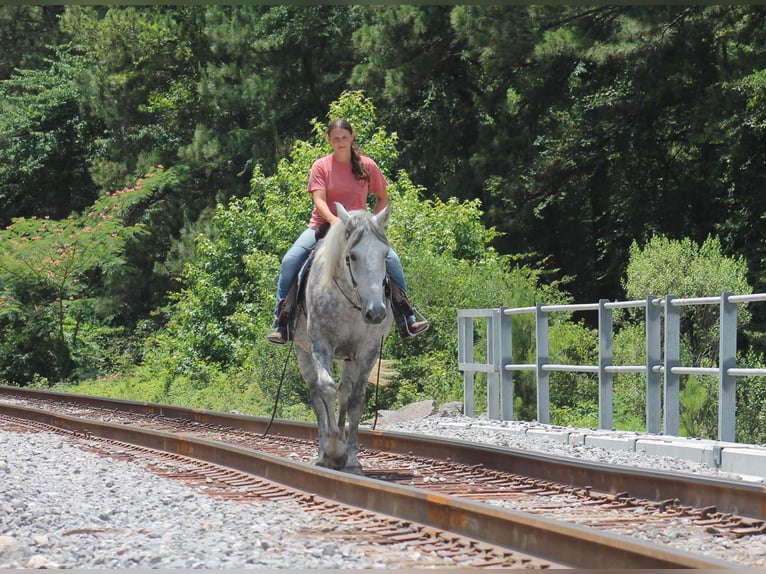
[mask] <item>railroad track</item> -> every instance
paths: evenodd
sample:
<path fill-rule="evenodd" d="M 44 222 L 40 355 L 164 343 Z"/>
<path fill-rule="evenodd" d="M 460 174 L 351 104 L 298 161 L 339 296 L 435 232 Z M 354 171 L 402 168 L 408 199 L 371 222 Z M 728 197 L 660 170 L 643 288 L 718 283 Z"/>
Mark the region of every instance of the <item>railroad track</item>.
<path fill-rule="evenodd" d="M 762 534 L 764 505 L 762 489 L 744 484 L 609 467 L 590 463 L 557 460 L 527 453 L 377 431 L 363 431 L 360 435 L 366 477 L 355 477 L 316 467 L 310 463 L 315 453 L 315 425 L 277 421 L 265 437 L 268 420 L 191 409 L 0 387 L 0 412 L 73 431 L 189 457 L 282 484 L 372 512 L 380 512 L 471 541 L 479 548 L 494 547 L 489 564 L 501 564 L 503 559 L 517 567 L 542 567 L 552 564 L 592 568 L 726 568 L 737 564 L 642 541 L 619 533 L 650 523 L 662 529 L 663 521 L 685 520 L 689 527 L 712 531 L 729 539 Z"/>
<path fill-rule="evenodd" d="M 538 569 L 564 566 L 518 552 L 487 544 L 448 532 L 343 504 L 243 472 L 188 456 L 141 446 L 132 443 L 94 436 L 87 432 L 68 430 L 35 420 L 23 419 L 0 414 L 0 429 L 18 432 L 53 432 L 69 436 L 71 444 L 99 455 L 133 463 L 142 463 L 146 469 L 160 476 L 181 482 L 210 496 L 238 503 L 289 503 L 307 512 L 321 515 L 324 526 L 320 532 L 305 531 L 302 536 L 353 541 L 355 548 L 363 547 L 367 555 L 374 556 L 378 561 L 409 567 L 449 567 Z M 101 529 L 81 528 L 66 531 L 64 535 L 96 533 Z"/>

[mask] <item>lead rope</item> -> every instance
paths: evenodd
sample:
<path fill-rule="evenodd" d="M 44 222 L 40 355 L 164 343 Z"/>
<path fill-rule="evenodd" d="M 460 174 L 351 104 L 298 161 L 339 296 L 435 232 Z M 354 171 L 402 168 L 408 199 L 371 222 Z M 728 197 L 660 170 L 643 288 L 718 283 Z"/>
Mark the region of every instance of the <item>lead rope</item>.
<path fill-rule="evenodd" d="M 272 413 L 271 418 L 263 434 L 264 438 L 267 435 L 275 419 L 278 404 L 281 392 L 282 386 L 284 382 L 288 361 L 293 348 L 294 343 L 291 339 L 287 355 L 286 355 L 282 373 L 275 398 L 274 405 Z"/>

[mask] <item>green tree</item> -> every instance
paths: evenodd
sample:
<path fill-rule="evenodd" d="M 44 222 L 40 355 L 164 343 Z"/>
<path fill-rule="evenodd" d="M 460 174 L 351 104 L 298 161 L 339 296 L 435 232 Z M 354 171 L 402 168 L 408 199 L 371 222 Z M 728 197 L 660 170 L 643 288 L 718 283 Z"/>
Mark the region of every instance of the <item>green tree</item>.
<path fill-rule="evenodd" d="M 681 411 L 679 415 L 679 428 L 681 436 L 698 437 L 717 437 L 717 429 L 716 425 L 717 413 L 715 407 L 718 401 L 710 400 L 708 388 L 694 376 L 689 376 L 683 389 L 679 394 L 679 399 Z"/>
<path fill-rule="evenodd" d="M 106 194 L 80 215 L 58 220 L 47 217 L 16 218 L 0 234 L 0 322 L 3 326 L 0 342 L 0 375 L 7 380 L 26 384 L 37 375 L 58 382 L 66 379 L 76 367 L 78 349 L 83 332 L 91 324 L 108 323 L 108 317 L 99 316 L 99 297 L 106 282 L 123 270 L 125 245 L 141 231 L 141 225 L 126 226 L 125 218 L 131 208 L 151 194 L 151 187 L 140 180 L 134 187 Z"/>
<path fill-rule="evenodd" d="M 481 176 L 472 172 L 469 162 L 477 136 L 477 125 L 474 112 L 472 83 L 461 57 L 461 40 L 454 35 L 450 20 L 451 6 L 394 5 L 390 6 L 371 6 L 364 13 L 363 22 L 353 34 L 353 50 L 365 56 L 354 66 L 349 82 L 352 87 L 364 90 L 373 100 L 386 104 L 380 108 L 381 120 L 398 133 L 402 164 L 413 179 L 426 187 L 431 195 L 446 200 L 450 198 L 471 199 L 475 197 L 474 188 L 481 188 Z"/>
<path fill-rule="evenodd" d="M 66 217 L 71 211 L 82 209 L 96 197 L 96 188 L 90 177 L 88 166 L 92 139 L 87 123 L 79 108 L 80 92 L 74 80 L 75 70 L 70 66 L 57 62 L 48 62 L 48 68 L 33 70 L 22 70 L 0 83 L 0 206 L 0 226 L 8 225 L 13 217 L 49 216 L 58 219 Z"/>
<path fill-rule="evenodd" d="M 763 407 L 766 402 L 766 380 L 762 377 L 739 377 L 737 381 L 736 424 L 736 441 L 753 444 L 763 444 L 766 440 L 766 411 Z M 766 363 L 762 354 L 750 349 L 738 354 L 738 366 L 750 368 L 762 368 Z"/>
<path fill-rule="evenodd" d="M 182 157 L 217 178 L 218 201 L 226 202 L 229 197 L 247 195 L 248 177 L 257 163 L 270 172 L 279 159 L 288 153 L 294 137 L 308 135 L 305 119 L 321 115 L 330 103 L 346 86 L 346 78 L 353 64 L 359 57 L 350 47 L 350 31 L 356 28 L 361 8 L 354 6 L 246 6 L 208 6 L 205 11 L 204 31 L 209 57 L 200 64 L 199 94 L 201 107 L 192 140 L 182 150 Z"/>
<path fill-rule="evenodd" d="M 503 252 L 514 250 L 549 258 L 549 264 L 563 275 L 577 276 L 571 287 L 577 300 L 594 300 L 593 293 L 618 293 L 632 240 L 644 241 L 656 233 L 702 241 L 710 234 L 720 235 L 728 252 L 747 248 L 752 269 L 760 268 L 759 242 L 752 240 L 762 222 L 756 221 L 761 198 L 751 197 L 763 176 L 760 153 L 762 106 L 758 107 L 760 56 L 763 50 L 764 7 L 605 6 L 527 7 L 470 6 L 452 9 L 454 31 L 465 44 L 462 54 L 470 70 L 481 146 L 472 158 L 472 165 L 482 173 L 488 225 L 496 225 L 504 236 L 494 244 Z"/>
<path fill-rule="evenodd" d="M 188 143 L 195 127 L 195 119 L 200 111 L 197 85 L 199 74 L 199 59 L 205 55 L 200 33 L 204 7 L 114 7 L 70 6 L 61 17 L 61 29 L 70 39 L 61 50 L 60 59 L 78 70 L 76 80 L 81 96 L 81 104 L 98 134 L 97 146 L 91 160 L 91 170 L 94 180 L 105 189 L 112 189 L 125 184 L 155 164 L 173 165 L 177 162 L 179 147 Z"/>
<path fill-rule="evenodd" d="M 3 47 L 3 56 L 0 60 L 0 81 L 7 79 L 18 69 L 39 69 L 47 67 L 46 60 L 53 55 L 53 49 L 58 43 L 60 36 L 57 21 L 60 15 L 66 8 L 61 5 L 34 6 L 19 3 L 15 5 L 0 5 L 0 43 Z"/>
<path fill-rule="evenodd" d="M 682 298 L 713 296 L 729 291 L 739 294 L 747 294 L 753 292 L 747 281 L 747 267 L 743 258 L 724 255 L 719 238 L 709 237 L 700 245 L 689 239 L 673 240 L 658 235 L 641 247 L 635 241 L 630 249 L 631 257 L 625 273 L 624 288 L 629 299 L 644 299 L 650 295 L 660 296 L 671 295 Z M 709 367 L 718 365 L 719 309 L 717 305 L 690 305 L 681 309 L 681 365 Z M 687 432 L 713 433 L 705 438 L 713 438 L 717 427 L 715 402 L 705 402 L 704 397 L 717 397 L 717 380 L 713 377 L 701 376 L 682 380 L 681 416 Z M 621 364 L 641 364 L 644 360 L 645 332 L 640 320 L 625 316 L 615 346 L 615 360 Z M 623 412 L 634 415 L 639 421 L 644 418 L 642 411 L 645 404 L 645 377 L 620 375 L 621 383 L 614 402 L 622 404 Z M 751 316 L 747 308 L 739 307 L 738 320 L 740 329 L 747 325 Z M 641 328 L 630 326 L 641 324 Z"/>
<path fill-rule="evenodd" d="M 626 294 L 629 299 L 644 299 L 649 295 L 663 296 L 670 295 L 683 298 L 713 296 L 729 291 L 739 294 L 748 294 L 753 291 L 747 280 L 747 266 L 743 258 L 724 255 L 719 238 L 709 236 L 700 246 L 688 238 L 677 241 L 657 235 L 641 248 L 635 241 L 630 250 L 631 258 L 626 270 L 624 284 Z M 682 313 L 682 331 L 695 366 L 705 361 L 716 361 L 718 349 L 718 332 L 719 310 L 713 305 L 685 307 Z M 751 317 L 747 309 L 741 309 L 738 315 L 739 326 L 745 326 Z"/>

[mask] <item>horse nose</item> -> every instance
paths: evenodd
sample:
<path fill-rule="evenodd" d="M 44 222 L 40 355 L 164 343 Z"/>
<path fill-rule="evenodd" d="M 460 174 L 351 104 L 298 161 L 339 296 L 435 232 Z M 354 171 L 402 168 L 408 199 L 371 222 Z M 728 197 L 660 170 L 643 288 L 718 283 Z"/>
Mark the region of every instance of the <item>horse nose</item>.
<path fill-rule="evenodd" d="M 364 314 L 364 319 L 366 323 L 376 325 L 381 323 L 385 319 L 387 311 L 385 305 L 370 305 L 367 309 Z"/>

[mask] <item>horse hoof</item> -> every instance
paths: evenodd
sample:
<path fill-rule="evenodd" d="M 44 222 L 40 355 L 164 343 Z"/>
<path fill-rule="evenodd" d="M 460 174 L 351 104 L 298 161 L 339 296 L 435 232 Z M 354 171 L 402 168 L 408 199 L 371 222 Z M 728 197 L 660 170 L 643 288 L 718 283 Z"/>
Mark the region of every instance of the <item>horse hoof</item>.
<path fill-rule="evenodd" d="M 364 473 L 362 468 L 360 464 L 355 466 L 346 466 L 343 470 L 344 472 L 355 475 L 360 476 L 364 476 Z"/>
<path fill-rule="evenodd" d="M 342 459 L 333 459 L 325 457 L 325 458 L 316 461 L 316 465 L 321 467 L 339 471 L 346 471 L 346 461 L 344 456 Z"/>

